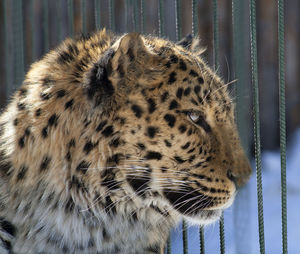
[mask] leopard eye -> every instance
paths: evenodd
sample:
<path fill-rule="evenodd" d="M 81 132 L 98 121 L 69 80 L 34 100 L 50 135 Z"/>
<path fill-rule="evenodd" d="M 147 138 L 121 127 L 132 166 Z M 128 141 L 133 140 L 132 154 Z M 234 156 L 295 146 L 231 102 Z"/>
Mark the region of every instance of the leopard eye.
<path fill-rule="evenodd" d="M 201 127 L 207 132 L 211 132 L 211 128 L 209 124 L 207 122 L 202 114 L 197 112 L 191 111 L 192 112 L 187 112 L 187 114 L 191 121 L 195 124 Z"/>
<path fill-rule="evenodd" d="M 191 120 L 195 123 L 200 119 L 201 115 L 199 113 L 193 112 L 188 112 L 188 115 Z"/>

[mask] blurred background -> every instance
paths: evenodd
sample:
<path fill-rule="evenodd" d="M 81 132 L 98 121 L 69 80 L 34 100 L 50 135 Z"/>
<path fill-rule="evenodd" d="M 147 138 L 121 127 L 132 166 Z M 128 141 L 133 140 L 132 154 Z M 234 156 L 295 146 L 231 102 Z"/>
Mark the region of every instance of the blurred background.
<path fill-rule="evenodd" d="M 250 157 L 253 157 L 253 119 L 250 46 L 249 2 L 236 0 L 228 1 L 216 1 L 200 0 L 146 0 L 0 0 L 0 91 L 0 107 L 3 108 L 14 90 L 21 84 L 25 74 L 33 62 L 41 58 L 43 54 L 54 48 L 66 37 L 73 37 L 82 33 L 87 34 L 105 27 L 119 34 L 131 31 L 137 31 L 144 34 L 158 35 L 175 41 L 189 34 L 198 34 L 203 47 L 207 49 L 203 55 L 206 60 L 226 82 L 238 79 L 230 88 L 238 107 L 238 122 L 243 144 Z M 277 1 L 259 0 L 256 7 L 257 19 L 258 76 L 260 99 L 261 140 L 263 155 L 264 199 L 266 231 L 266 242 L 268 253 L 281 253 L 280 226 L 280 176 L 279 127 L 278 52 L 277 28 L 278 16 Z M 295 212 L 299 207 L 291 206 L 300 203 L 300 188 L 295 179 L 300 179 L 300 162 L 298 158 L 300 153 L 300 81 L 300 0 L 290 0 L 285 2 L 285 43 L 286 117 L 288 145 L 288 198 L 290 202 L 288 221 L 291 225 L 289 237 L 289 253 L 300 253 L 300 248 L 297 243 L 300 233 L 292 224 L 297 219 Z M 225 213 L 226 253 L 258 253 L 257 218 L 255 181 L 254 177 L 248 187 L 239 194 L 236 204 Z M 205 231 L 207 252 L 212 254 L 218 245 L 218 227 L 211 227 Z M 199 238 L 197 228 L 191 227 L 189 231 L 189 243 L 190 253 L 199 253 Z M 181 227 L 172 232 L 172 253 L 182 253 Z M 218 35 L 214 34 L 214 25 L 218 26 Z M 215 16 L 216 7 L 218 16 Z"/>

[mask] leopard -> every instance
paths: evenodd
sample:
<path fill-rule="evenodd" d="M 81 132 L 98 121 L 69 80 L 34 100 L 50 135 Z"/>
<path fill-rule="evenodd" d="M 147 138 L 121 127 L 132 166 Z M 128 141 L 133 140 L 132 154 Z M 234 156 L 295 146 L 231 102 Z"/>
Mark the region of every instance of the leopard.
<path fill-rule="evenodd" d="M 0 253 L 34 254 L 65 253 L 138 254 L 163 253 L 171 229 L 183 220 L 193 224 L 204 226 L 218 221 L 224 209 L 231 206 L 239 189 L 246 184 L 251 174 L 249 161 L 241 144 L 235 119 L 235 105 L 227 85 L 217 73 L 205 62 L 198 38 L 188 35 L 177 43 L 166 39 L 134 32 L 118 35 L 104 29 L 90 35 L 67 39 L 36 62 L 32 64 L 21 85 L 15 92 L 0 117 Z"/>

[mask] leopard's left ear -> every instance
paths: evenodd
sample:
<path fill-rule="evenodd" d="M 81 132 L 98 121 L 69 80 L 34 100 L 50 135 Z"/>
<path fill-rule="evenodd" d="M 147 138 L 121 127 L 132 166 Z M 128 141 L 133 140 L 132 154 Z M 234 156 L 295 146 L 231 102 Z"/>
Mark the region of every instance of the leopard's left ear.
<path fill-rule="evenodd" d="M 178 45 L 198 55 L 202 54 L 206 49 L 202 47 L 201 48 L 200 41 L 199 37 L 194 37 L 190 34 L 188 35 L 176 43 Z"/>
<path fill-rule="evenodd" d="M 133 79 L 137 81 L 139 78 L 144 80 L 150 78 L 155 78 L 155 73 L 152 73 L 151 70 L 159 71 L 160 61 L 159 61 L 161 57 L 151 51 L 145 43 L 145 39 L 138 33 L 133 32 L 127 34 L 122 37 L 117 41 L 113 47 L 116 48 L 114 56 L 112 60 L 112 67 L 121 78 L 126 77 L 126 79 Z"/>

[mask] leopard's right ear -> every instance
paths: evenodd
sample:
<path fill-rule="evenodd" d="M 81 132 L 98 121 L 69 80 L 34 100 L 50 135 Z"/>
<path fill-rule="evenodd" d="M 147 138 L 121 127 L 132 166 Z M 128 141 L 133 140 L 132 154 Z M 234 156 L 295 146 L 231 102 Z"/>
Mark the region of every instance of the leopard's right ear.
<path fill-rule="evenodd" d="M 205 50 L 205 48 L 201 47 L 200 42 L 200 41 L 199 37 L 194 37 L 190 34 L 188 35 L 176 43 L 178 45 L 198 55 L 202 54 Z"/>

